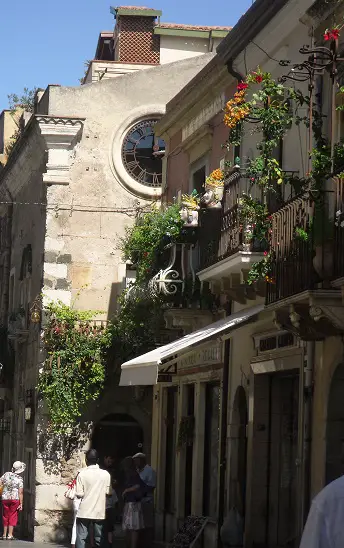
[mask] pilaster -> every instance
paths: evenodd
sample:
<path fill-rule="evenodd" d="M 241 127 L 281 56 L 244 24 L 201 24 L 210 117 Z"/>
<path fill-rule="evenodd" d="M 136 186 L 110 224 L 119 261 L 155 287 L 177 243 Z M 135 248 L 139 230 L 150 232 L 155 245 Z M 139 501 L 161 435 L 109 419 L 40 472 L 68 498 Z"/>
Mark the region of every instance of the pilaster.
<path fill-rule="evenodd" d="M 43 182 L 49 184 L 68 185 L 70 181 L 70 170 L 75 154 L 75 147 L 81 137 L 85 118 L 76 118 L 48 116 L 35 116 L 48 153 L 47 171 L 43 176 Z"/>

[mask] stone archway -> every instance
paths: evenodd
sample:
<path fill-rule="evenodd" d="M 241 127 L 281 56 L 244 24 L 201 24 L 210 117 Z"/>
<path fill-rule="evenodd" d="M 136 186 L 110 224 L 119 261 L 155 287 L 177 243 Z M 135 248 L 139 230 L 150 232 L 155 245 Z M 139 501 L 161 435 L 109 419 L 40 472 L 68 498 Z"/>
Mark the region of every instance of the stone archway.
<path fill-rule="evenodd" d="M 243 386 L 238 386 L 234 400 L 232 414 L 230 429 L 230 467 L 229 490 L 229 507 L 236 507 L 242 516 L 245 516 L 246 477 L 247 459 L 247 442 L 246 433 L 248 418 L 248 414 L 246 394 Z"/>
<path fill-rule="evenodd" d="M 326 435 L 326 467 L 325 480 L 327 484 L 344 474 L 344 408 L 343 404 L 344 386 L 344 362 L 337 366 L 331 381 L 328 398 Z"/>
<path fill-rule="evenodd" d="M 92 447 L 97 449 L 101 462 L 105 455 L 110 455 L 114 457 L 116 467 L 125 457 L 133 455 L 142 450 L 144 442 L 144 435 L 142 427 L 131 415 L 123 413 L 112 413 L 102 418 L 95 426 L 92 437 Z"/>

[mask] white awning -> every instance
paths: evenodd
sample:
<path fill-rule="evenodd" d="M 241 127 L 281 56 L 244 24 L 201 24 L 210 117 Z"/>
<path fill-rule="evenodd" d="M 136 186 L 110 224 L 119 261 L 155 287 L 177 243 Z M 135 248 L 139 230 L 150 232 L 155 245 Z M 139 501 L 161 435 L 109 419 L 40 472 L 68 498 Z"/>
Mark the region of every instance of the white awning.
<path fill-rule="evenodd" d="M 250 320 L 264 309 L 264 305 L 257 305 L 257 306 L 246 309 L 236 313 L 189 334 L 173 342 L 155 349 L 122 364 L 121 370 L 120 386 L 135 386 L 154 385 L 157 383 L 159 366 L 166 368 L 167 366 L 193 347 L 199 345 L 206 343 L 213 339 L 217 339 L 224 340 L 230 337 L 230 333 Z"/>

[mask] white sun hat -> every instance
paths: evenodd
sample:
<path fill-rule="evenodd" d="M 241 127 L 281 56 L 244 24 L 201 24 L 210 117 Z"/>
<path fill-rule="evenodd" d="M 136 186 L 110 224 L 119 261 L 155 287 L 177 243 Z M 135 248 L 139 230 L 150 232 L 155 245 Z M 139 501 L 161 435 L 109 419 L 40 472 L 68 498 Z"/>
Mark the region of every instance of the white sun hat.
<path fill-rule="evenodd" d="M 146 455 L 143 453 L 140 452 L 136 454 L 132 457 L 133 459 L 140 458 L 146 458 Z"/>
<path fill-rule="evenodd" d="M 20 461 L 15 461 L 13 464 L 12 469 L 14 473 L 18 474 L 22 474 L 25 470 L 26 468 L 26 464 Z"/>

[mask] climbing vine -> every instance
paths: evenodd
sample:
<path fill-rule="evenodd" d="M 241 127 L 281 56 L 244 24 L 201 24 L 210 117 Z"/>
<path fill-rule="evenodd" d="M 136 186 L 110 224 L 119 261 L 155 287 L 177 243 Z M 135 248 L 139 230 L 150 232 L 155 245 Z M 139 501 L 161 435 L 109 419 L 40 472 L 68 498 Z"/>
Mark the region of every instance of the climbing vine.
<path fill-rule="evenodd" d="M 155 207 L 140 216 L 132 227 L 127 228 L 125 237 L 121 239 L 120 244 L 124 260 L 129 261 L 136 266 L 136 281 L 139 283 L 145 282 L 152 276 L 152 272 L 154 271 L 161 253 L 167 244 L 176 241 L 182 232 L 183 222 L 180 215 L 180 204 L 176 203 L 162 209 Z"/>
<path fill-rule="evenodd" d="M 227 146 L 239 144 L 243 135 L 245 126 L 244 122 L 250 122 L 252 126 L 252 132 L 261 134 L 261 139 L 257 144 L 258 154 L 257 158 L 251 161 L 246 169 L 252 185 L 259 184 L 266 193 L 273 188 L 275 183 L 279 184 L 283 183 L 283 173 L 273 153 L 292 125 L 293 119 L 293 111 L 291 107 L 291 101 L 301 102 L 303 97 L 301 93 L 274 80 L 269 72 L 263 72 L 259 67 L 255 72 L 249 73 L 245 80 L 238 84 L 234 98 L 228 101 L 224 110 L 224 123 L 230 129 Z M 251 98 L 247 97 L 250 91 Z"/>
<path fill-rule="evenodd" d="M 111 334 L 110 329 L 93 321 L 96 312 L 86 311 L 79 311 L 60 302 L 52 302 L 46 307 L 47 323 L 45 328 L 44 341 L 46 353 L 46 358 L 43 369 L 40 374 L 38 388 L 45 400 L 48 409 L 51 430 L 56 433 L 62 433 L 76 424 L 80 418 L 85 407 L 89 402 L 97 399 L 104 385 L 106 358 L 106 352 L 111 342 Z"/>

